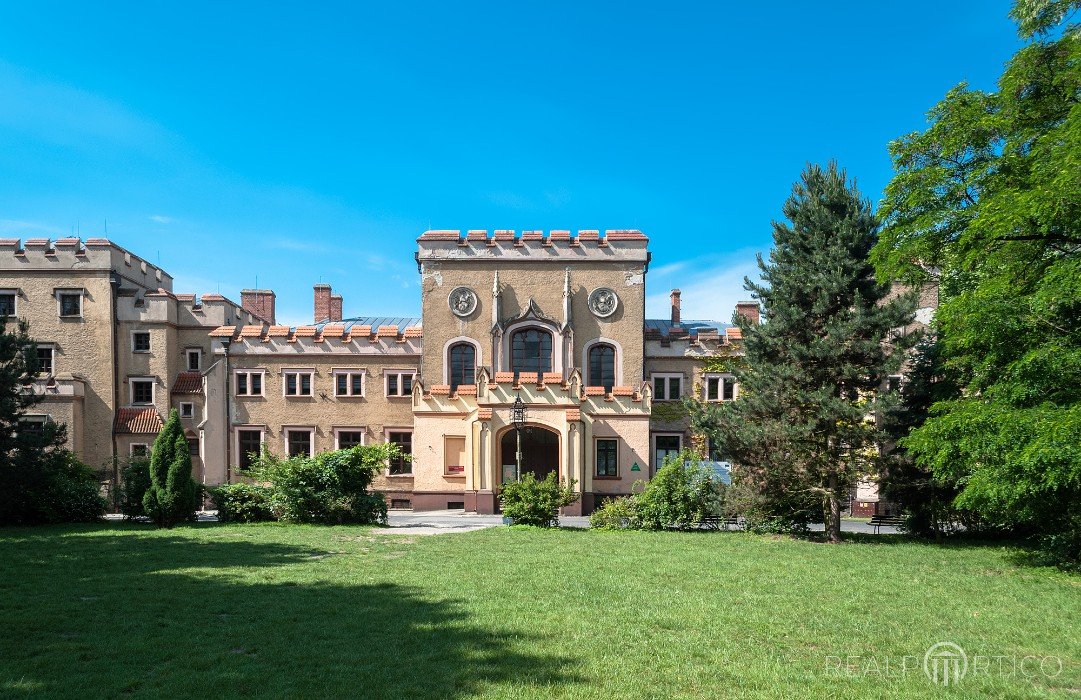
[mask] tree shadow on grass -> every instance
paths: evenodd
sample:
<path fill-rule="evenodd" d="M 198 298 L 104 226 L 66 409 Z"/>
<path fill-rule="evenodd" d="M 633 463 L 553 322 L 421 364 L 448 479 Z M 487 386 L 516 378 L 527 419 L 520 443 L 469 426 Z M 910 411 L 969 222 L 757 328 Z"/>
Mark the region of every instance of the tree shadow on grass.
<path fill-rule="evenodd" d="M 548 687 L 579 683 L 570 658 L 536 652 L 537 638 L 473 620 L 464 601 L 401 584 L 363 580 L 380 565 L 375 561 L 331 575 L 317 567 L 296 565 L 333 557 L 368 556 L 359 551 L 315 551 L 310 547 L 236 539 L 209 540 L 170 535 L 117 537 L 70 533 L 51 536 L 40 530 L 0 534 L 0 561 L 8 562 L 11 573 L 0 581 L 0 615 L 6 630 L 0 641 L 0 695 L 85 696 L 147 695 L 194 696 L 457 697 L 497 689 Z"/>

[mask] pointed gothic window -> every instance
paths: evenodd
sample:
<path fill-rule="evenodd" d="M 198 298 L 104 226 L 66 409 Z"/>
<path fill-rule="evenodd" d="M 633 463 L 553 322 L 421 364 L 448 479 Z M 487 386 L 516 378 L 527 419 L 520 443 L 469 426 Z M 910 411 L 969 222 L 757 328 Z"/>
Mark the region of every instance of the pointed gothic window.
<path fill-rule="evenodd" d="M 448 360 L 449 366 L 449 381 L 450 389 L 453 393 L 459 385 L 470 385 L 475 383 L 476 357 L 476 350 L 472 344 L 463 342 L 454 344 L 450 347 Z"/>
<path fill-rule="evenodd" d="M 552 356 L 553 339 L 551 333 L 542 329 L 534 328 L 526 328 L 514 332 L 511 339 L 512 357 L 512 370 L 515 374 L 516 381 L 520 374 L 535 375 L 552 371 L 553 354 Z"/>
<path fill-rule="evenodd" d="M 601 343 L 592 346 L 589 350 L 588 359 L 588 386 L 603 387 L 606 392 L 611 392 L 615 381 L 615 348 L 609 344 Z"/>

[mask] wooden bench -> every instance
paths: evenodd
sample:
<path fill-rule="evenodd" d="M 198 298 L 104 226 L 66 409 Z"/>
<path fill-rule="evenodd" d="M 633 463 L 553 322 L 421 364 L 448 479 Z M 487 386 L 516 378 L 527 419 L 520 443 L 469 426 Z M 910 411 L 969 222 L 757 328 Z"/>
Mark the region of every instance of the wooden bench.
<path fill-rule="evenodd" d="M 698 522 L 698 526 L 703 529 L 716 530 L 724 529 L 728 530 L 730 526 L 734 526 L 739 527 L 739 517 L 707 516 Z"/>
<path fill-rule="evenodd" d="M 874 529 L 875 534 L 879 534 L 881 526 L 897 527 L 903 525 L 905 519 L 903 516 L 891 515 L 873 515 L 870 520 L 869 523 Z"/>

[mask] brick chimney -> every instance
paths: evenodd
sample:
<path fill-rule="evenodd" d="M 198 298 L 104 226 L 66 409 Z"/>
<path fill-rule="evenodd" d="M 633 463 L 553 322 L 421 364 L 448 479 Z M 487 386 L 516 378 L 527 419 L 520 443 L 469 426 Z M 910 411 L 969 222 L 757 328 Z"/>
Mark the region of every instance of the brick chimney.
<path fill-rule="evenodd" d="M 332 294 L 330 298 L 330 321 L 341 321 L 343 313 L 343 297 L 339 294 Z"/>
<path fill-rule="evenodd" d="M 672 326 L 677 327 L 681 325 L 681 292 L 678 288 L 671 291 L 671 320 Z"/>
<path fill-rule="evenodd" d="M 241 294 L 241 305 L 244 310 L 261 318 L 272 325 L 276 323 L 275 312 L 275 305 L 276 295 L 272 290 L 260 289 L 242 289 Z"/>
<path fill-rule="evenodd" d="M 314 322 L 319 323 L 330 319 L 331 313 L 331 303 L 332 289 L 330 284 L 316 284 L 314 287 Z"/>
<path fill-rule="evenodd" d="M 744 318 L 753 325 L 758 325 L 760 322 L 760 307 L 758 301 L 740 301 L 736 303 L 735 313 Z"/>

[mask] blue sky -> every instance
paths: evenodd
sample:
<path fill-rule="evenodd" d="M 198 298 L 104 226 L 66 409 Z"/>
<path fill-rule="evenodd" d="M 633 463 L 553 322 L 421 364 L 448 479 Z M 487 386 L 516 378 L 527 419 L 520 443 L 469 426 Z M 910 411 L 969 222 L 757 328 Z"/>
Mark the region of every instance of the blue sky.
<path fill-rule="evenodd" d="M 650 236 L 654 262 L 647 279 L 650 315 L 665 316 L 669 288 L 683 288 L 684 317 L 728 319 L 755 257 L 770 246 L 770 225 L 805 162 L 837 158 L 876 203 L 891 174 L 886 143 L 923 125 L 925 112 L 961 79 L 988 89 L 1018 44 L 1003 0 L 873 2 L 673 3 L 198 3 L 9 3 L 0 12 L 0 236 L 104 235 L 171 271 L 177 291 L 237 293 L 256 284 L 276 290 L 280 321 L 310 322 L 312 284 L 325 281 L 345 296 L 346 315 L 405 315 L 419 312 L 419 287 L 413 255 L 417 235 L 428 228 L 640 228 Z"/>

